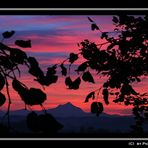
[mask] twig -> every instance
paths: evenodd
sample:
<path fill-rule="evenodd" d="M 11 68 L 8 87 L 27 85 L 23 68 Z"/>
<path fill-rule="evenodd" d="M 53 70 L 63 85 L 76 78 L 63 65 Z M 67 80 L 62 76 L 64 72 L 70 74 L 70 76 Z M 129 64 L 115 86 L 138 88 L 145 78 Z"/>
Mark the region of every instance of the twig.
<path fill-rule="evenodd" d="M 103 43 L 97 44 L 95 45 L 100 46 L 101 46 L 111 42 L 108 41 Z"/>
<path fill-rule="evenodd" d="M 40 105 L 44 113 L 46 114 L 47 112 L 45 108 L 41 103 Z"/>

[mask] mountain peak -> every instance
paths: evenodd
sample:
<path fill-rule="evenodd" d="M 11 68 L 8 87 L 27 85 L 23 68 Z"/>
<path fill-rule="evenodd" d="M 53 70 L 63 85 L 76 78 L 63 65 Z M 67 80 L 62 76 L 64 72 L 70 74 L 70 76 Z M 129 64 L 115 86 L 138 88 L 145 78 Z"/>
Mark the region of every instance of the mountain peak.
<path fill-rule="evenodd" d="M 63 117 L 74 116 L 79 116 L 77 117 L 82 116 L 86 116 L 87 114 L 80 108 L 74 105 L 70 102 L 66 102 L 68 103 L 58 105 L 57 107 L 49 110 L 47 111 L 49 112 L 56 116 L 62 117 L 65 116 Z"/>
<path fill-rule="evenodd" d="M 77 107 L 75 106 L 70 102 L 68 102 L 66 103 L 58 106 L 66 106 L 73 107 Z"/>
<path fill-rule="evenodd" d="M 65 105 L 74 105 L 70 102 L 66 102 L 68 103 L 65 103 Z"/>
<path fill-rule="evenodd" d="M 56 108 L 64 109 L 65 111 L 65 109 L 72 110 L 77 109 L 82 110 L 78 107 L 77 107 L 70 102 L 66 102 L 68 103 L 58 105 Z"/>

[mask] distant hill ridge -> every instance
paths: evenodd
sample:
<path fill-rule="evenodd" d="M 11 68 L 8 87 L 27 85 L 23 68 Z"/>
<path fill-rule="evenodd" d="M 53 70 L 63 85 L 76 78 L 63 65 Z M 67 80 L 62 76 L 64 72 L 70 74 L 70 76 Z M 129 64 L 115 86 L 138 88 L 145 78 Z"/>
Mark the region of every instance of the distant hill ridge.
<path fill-rule="evenodd" d="M 52 114 L 53 116 L 58 117 L 83 117 L 90 116 L 94 116 L 96 115 L 86 112 L 85 112 L 80 108 L 76 106 L 69 102 L 66 103 L 61 105 L 61 104 L 54 108 L 48 109 L 47 112 Z M 27 116 L 27 114 L 31 111 L 23 109 L 22 109 L 20 110 L 13 111 L 12 110 L 11 115 L 14 115 Z M 99 116 L 120 116 L 118 115 L 111 115 L 104 113 L 103 113 Z M 44 113 L 41 111 L 35 111 L 39 114 Z"/>

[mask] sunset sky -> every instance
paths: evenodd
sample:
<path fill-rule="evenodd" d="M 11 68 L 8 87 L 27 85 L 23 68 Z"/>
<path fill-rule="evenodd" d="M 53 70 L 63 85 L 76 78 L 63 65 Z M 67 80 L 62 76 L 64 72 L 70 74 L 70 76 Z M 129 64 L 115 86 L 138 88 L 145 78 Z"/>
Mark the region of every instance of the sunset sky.
<path fill-rule="evenodd" d="M 92 42 L 101 43 L 100 37 L 100 33 L 97 31 L 91 31 L 90 27 L 90 23 L 87 18 L 89 16 L 83 15 L 30 15 L 0 15 L 0 34 L 6 31 L 16 30 L 15 35 L 10 39 L 3 42 L 12 45 L 16 39 L 28 40 L 29 38 L 32 42 L 32 48 L 28 48 L 22 49 L 30 56 L 34 56 L 39 62 L 42 69 L 46 71 L 47 67 L 63 61 L 64 59 L 68 57 L 69 53 L 73 52 L 78 53 L 80 48 L 76 44 L 88 38 Z M 104 78 L 95 77 L 96 84 L 84 83 L 83 81 L 79 90 L 71 90 L 67 89 L 64 83 L 65 78 L 58 73 L 59 77 L 58 82 L 49 86 L 45 88 L 48 98 L 45 102 L 44 105 L 46 109 L 55 107 L 60 104 L 64 104 L 70 102 L 74 105 L 80 107 L 85 111 L 90 112 L 90 105 L 92 101 L 88 103 L 84 103 L 85 98 L 88 93 L 98 88 L 103 84 Z M 112 16 L 106 15 L 97 15 L 89 15 L 98 25 L 102 31 L 113 31 Z M 123 105 L 118 105 L 114 103 L 110 103 L 110 105 L 104 105 L 105 112 L 111 114 L 131 114 L 130 107 L 126 107 Z M 30 87 L 42 88 L 43 87 L 33 80 L 35 78 L 27 74 L 27 69 L 24 67 L 19 67 L 22 68 L 22 74 L 20 80 L 26 84 Z M 11 110 L 19 109 L 24 108 L 24 102 L 20 101 L 20 97 L 12 89 L 10 84 L 10 90 L 12 101 Z M 133 84 L 133 86 L 138 92 L 142 92 L 147 91 L 148 85 L 148 79 L 144 78 L 143 77 L 144 81 L 138 84 Z M 4 110 L 8 107 L 6 103 L 0 110 Z M 99 99 L 98 97 L 98 101 L 103 102 L 101 94 Z M 74 64 L 77 65 L 81 63 L 81 59 Z M 73 73 L 73 78 L 75 78 L 77 74 Z M 39 109 L 41 108 L 35 105 L 35 109 Z M 0 35 L 0 40 L 2 39 L 2 35 Z"/>

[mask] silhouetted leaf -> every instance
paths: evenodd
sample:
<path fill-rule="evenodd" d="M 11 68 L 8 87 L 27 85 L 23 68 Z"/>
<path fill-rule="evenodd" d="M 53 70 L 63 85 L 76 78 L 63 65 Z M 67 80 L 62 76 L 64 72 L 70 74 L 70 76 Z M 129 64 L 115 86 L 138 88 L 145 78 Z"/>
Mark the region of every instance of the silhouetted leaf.
<path fill-rule="evenodd" d="M 99 115 L 99 114 L 103 112 L 104 108 L 103 109 L 103 104 L 100 102 L 93 102 L 91 105 L 91 113 L 95 113 L 98 117 Z"/>
<path fill-rule="evenodd" d="M 0 90 L 2 90 L 5 84 L 5 80 L 3 75 L 0 73 Z"/>
<path fill-rule="evenodd" d="M 40 77 L 39 78 L 44 76 L 44 74 L 42 70 L 41 71 L 40 67 L 33 67 L 29 68 L 29 71 L 28 72 L 34 76 L 36 77 Z"/>
<path fill-rule="evenodd" d="M 77 69 L 78 70 L 74 70 L 78 72 L 81 71 L 85 71 L 87 67 L 88 67 L 87 62 L 85 62 L 80 65 L 79 66 Z"/>
<path fill-rule="evenodd" d="M 90 72 L 88 70 L 86 73 L 85 71 L 82 77 L 82 79 L 86 82 L 88 82 L 95 83 L 93 78 Z"/>
<path fill-rule="evenodd" d="M 4 104 L 6 100 L 6 99 L 5 95 L 0 92 L 0 108 L 3 104 L 4 106 Z"/>
<path fill-rule="evenodd" d="M 94 23 L 92 24 L 91 25 L 91 29 L 92 31 L 97 30 L 99 30 L 99 27 Z"/>
<path fill-rule="evenodd" d="M 39 89 L 34 88 L 30 88 L 29 92 L 30 98 L 27 98 L 23 101 L 27 101 L 25 103 L 29 105 L 41 105 L 47 98 L 46 94 L 41 90 Z"/>
<path fill-rule="evenodd" d="M 49 83 L 47 81 L 47 77 L 43 76 L 44 77 L 39 77 L 36 79 L 33 80 L 37 81 L 42 85 L 49 86 Z"/>
<path fill-rule="evenodd" d="M 23 64 L 24 62 L 27 58 L 27 57 L 26 53 L 19 49 L 15 48 L 11 48 L 10 51 L 10 59 L 14 62 L 19 64 Z"/>
<path fill-rule="evenodd" d="M 33 57 L 28 57 L 28 61 L 32 68 L 33 67 L 38 67 L 39 65 L 37 60 Z"/>
<path fill-rule="evenodd" d="M 15 78 L 12 82 L 12 86 L 14 90 L 19 92 L 20 91 L 25 87 L 17 80 Z"/>
<path fill-rule="evenodd" d="M 25 88 L 21 88 L 18 92 L 19 95 L 24 103 L 28 105 L 32 105 L 34 103 L 31 103 L 35 101 L 33 100 L 31 100 L 30 93 L 29 94 L 29 89 Z"/>
<path fill-rule="evenodd" d="M 52 83 L 56 83 L 58 79 L 58 76 L 54 74 L 56 74 L 56 71 L 57 65 L 53 65 L 52 67 L 48 67 L 45 79 L 42 79 L 46 81 L 45 82 L 47 85 L 48 86 L 52 84 Z"/>
<path fill-rule="evenodd" d="M 114 23 L 118 23 L 119 21 L 117 17 L 113 16 L 112 22 L 113 21 Z"/>
<path fill-rule="evenodd" d="M 0 56 L 0 65 L 3 66 L 7 71 L 8 69 L 11 70 L 16 66 L 16 63 L 12 62 L 8 56 Z"/>
<path fill-rule="evenodd" d="M 31 101 L 30 98 L 31 100 L 30 96 L 29 89 L 24 86 L 23 87 L 23 83 L 22 85 L 18 80 L 14 79 L 12 82 L 12 86 L 14 90 L 18 92 L 18 93 L 21 98 L 25 103 L 26 104 L 30 105 L 31 104 L 30 101 Z"/>
<path fill-rule="evenodd" d="M 125 95 L 130 95 L 130 91 L 129 84 L 123 84 L 122 88 L 121 89 L 121 93 Z"/>
<path fill-rule="evenodd" d="M 115 103 L 122 102 L 124 102 L 124 94 L 120 94 L 118 98 L 112 101 Z"/>
<path fill-rule="evenodd" d="M 40 89 L 32 88 L 29 89 L 23 86 L 18 80 L 14 79 L 12 83 L 13 89 L 17 91 L 21 98 L 25 103 L 25 104 L 33 106 L 31 105 L 41 105 L 47 98 L 46 94 L 41 90 Z"/>
<path fill-rule="evenodd" d="M 38 62 L 34 57 L 30 57 L 29 56 L 28 61 L 30 65 L 29 71 L 28 72 L 34 76 L 38 78 L 44 77 L 44 73 L 43 72 L 39 66 Z"/>
<path fill-rule="evenodd" d="M 101 39 L 109 37 L 108 36 L 108 32 L 103 32 L 101 36 Z"/>
<path fill-rule="evenodd" d="M 33 111 L 27 115 L 27 120 L 26 120 L 28 128 L 34 132 L 38 132 L 41 130 L 39 128 L 38 115 Z"/>
<path fill-rule="evenodd" d="M 70 77 L 66 77 L 65 82 L 66 86 L 70 87 L 72 85 L 72 81 Z"/>
<path fill-rule="evenodd" d="M 99 30 L 99 28 L 93 20 L 89 17 L 88 16 L 88 20 L 92 23 L 91 25 L 91 29 L 92 31 L 97 30 Z"/>
<path fill-rule="evenodd" d="M 31 40 L 25 40 L 27 41 L 21 40 L 16 40 L 15 42 L 15 46 L 16 45 L 23 48 L 31 48 Z"/>
<path fill-rule="evenodd" d="M 80 88 L 79 87 L 81 82 L 81 81 L 80 77 L 79 77 L 73 81 L 71 86 L 68 88 L 73 89 L 75 90 Z"/>
<path fill-rule="evenodd" d="M 16 31 L 11 30 L 13 31 L 7 31 L 3 33 L 2 34 L 4 38 L 9 38 L 13 36 L 15 32 Z"/>
<path fill-rule="evenodd" d="M 51 77 L 49 76 L 56 74 L 56 71 L 57 65 L 55 65 L 51 67 L 48 67 L 46 76 L 49 77 L 47 76 Z"/>
<path fill-rule="evenodd" d="M 75 62 L 78 58 L 78 55 L 74 53 L 70 53 L 69 62 L 71 63 Z"/>
<path fill-rule="evenodd" d="M 109 103 L 108 98 L 109 96 L 108 89 L 104 88 L 102 92 L 103 98 L 106 104 L 108 105 Z"/>
<path fill-rule="evenodd" d="M 120 94 L 118 100 L 121 102 L 125 101 L 124 100 L 124 94 Z"/>
<path fill-rule="evenodd" d="M 124 104 L 127 106 L 131 104 L 130 103 L 127 99 L 125 102 L 124 100 Z"/>
<path fill-rule="evenodd" d="M 62 70 L 62 72 L 61 70 L 62 75 L 66 76 L 67 74 L 67 70 L 65 66 L 64 68 L 64 64 L 61 64 L 60 66 Z"/>
<path fill-rule="evenodd" d="M 45 113 L 47 114 L 42 114 L 38 116 L 39 128 L 41 131 L 42 132 L 48 134 L 55 133 L 59 130 L 63 128 L 63 125 L 56 120 L 51 114 Z"/>
<path fill-rule="evenodd" d="M 73 81 L 72 81 L 70 77 L 67 77 L 65 80 L 66 87 L 67 85 L 69 89 L 75 89 L 73 90 L 79 89 L 79 84 L 80 86 L 81 81 L 80 77 L 79 77 Z"/>
<path fill-rule="evenodd" d="M 58 79 L 58 76 L 56 75 L 52 75 L 48 76 L 48 75 L 45 77 L 47 86 L 51 85 L 52 83 L 56 83 Z"/>
<path fill-rule="evenodd" d="M 135 91 L 132 87 L 131 85 L 127 84 L 123 84 L 122 88 L 121 89 L 121 93 L 125 95 L 131 95 L 129 94 L 138 95 L 137 91 L 136 93 Z"/>
<path fill-rule="evenodd" d="M 85 103 L 88 102 L 89 102 L 89 100 L 91 97 L 94 101 L 95 97 L 95 92 L 93 92 L 95 91 L 91 92 L 86 96 Z"/>

